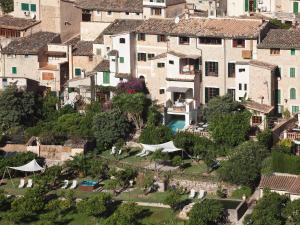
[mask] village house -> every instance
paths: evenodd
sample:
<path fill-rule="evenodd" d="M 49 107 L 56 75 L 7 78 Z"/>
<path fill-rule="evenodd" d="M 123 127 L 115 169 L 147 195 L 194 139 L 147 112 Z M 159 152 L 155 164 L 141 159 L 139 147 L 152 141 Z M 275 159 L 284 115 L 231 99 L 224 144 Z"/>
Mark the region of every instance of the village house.
<path fill-rule="evenodd" d="M 300 199 L 300 176 L 296 175 L 279 173 L 274 173 L 270 175 L 263 175 L 261 179 L 260 183 L 258 187 L 260 198 L 264 195 L 263 194 L 264 189 L 270 189 L 271 192 L 275 192 L 281 195 L 285 195 L 289 197 L 292 201 L 298 199 Z"/>
<path fill-rule="evenodd" d="M 189 11 L 192 13 L 190 14 L 208 17 L 212 18 L 217 17 L 222 17 L 226 16 L 227 12 L 227 0 L 200 0 L 202 1 L 196 0 L 187 0 L 187 4 L 189 9 L 193 9 Z"/>
<path fill-rule="evenodd" d="M 33 80 L 39 82 L 40 86 L 44 86 L 53 91 L 58 92 L 61 90 L 61 86 L 68 78 L 68 68 L 67 49 L 60 46 L 61 40 L 59 34 L 48 32 L 38 32 L 29 36 L 15 39 L 11 42 L 2 50 L 1 67 L 2 67 L 1 72 L 2 81 L 7 81 L 8 77 L 24 78 Z"/>
<path fill-rule="evenodd" d="M 41 31 L 47 32 L 60 33 L 62 41 L 68 40 L 69 39 L 80 33 L 80 23 L 82 18 L 81 15 L 81 10 L 75 7 L 75 2 L 71 0 L 14 0 L 14 9 L 13 16 L 17 18 L 31 19 L 41 21 Z"/>
<path fill-rule="evenodd" d="M 279 69 L 276 78 L 276 83 L 274 92 L 275 100 L 274 104 L 276 107 L 278 113 L 283 113 L 284 110 L 288 110 L 292 113 L 299 113 L 300 101 L 299 95 L 300 89 L 300 85 L 298 81 L 300 74 L 300 63 L 299 59 L 300 39 L 300 29 L 289 29 L 291 30 L 275 29 L 277 30 L 271 29 L 268 33 L 262 42 L 258 44 L 257 57 L 258 60 L 262 60 L 268 63 L 270 63 L 278 66 Z"/>
<path fill-rule="evenodd" d="M 145 21 L 137 29 L 137 54 L 136 73 L 137 77 L 144 77 L 153 100 L 158 100 L 158 103 L 164 105 L 167 109 L 168 114 L 184 117 L 185 127 L 196 120 L 197 110 L 200 106 L 207 103 L 212 97 L 229 93 L 236 99 L 236 93 L 239 89 L 238 76 L 239 71 L 244 72 L 245 68 L 239 68 L 239 64 L 249 64 L 253 68 L 265 71 L 263 72 L 270 80 L 273 69 L 265 68 L 261 66 L 262 62 L 258 63 L 254 61 L 257 57 L 257 45 L 266 34 L 269 28 L 268 23 L 261 20 L 245 19 L 218 18 L 214 19 L 192 18 L 181 18 L 160 20 L 156 19 L 150 19 Z M 256 90 L 251 92 L 256 95 L 265 90 Z M 248 86 L 244 84 L 242 88 L 247 90 Z M 272 102 L 271 96 L 268 101 Z M 242 100 L 240 97 L 236 100 Z M 252 97 L 248 94 L 248 98 Z"/>

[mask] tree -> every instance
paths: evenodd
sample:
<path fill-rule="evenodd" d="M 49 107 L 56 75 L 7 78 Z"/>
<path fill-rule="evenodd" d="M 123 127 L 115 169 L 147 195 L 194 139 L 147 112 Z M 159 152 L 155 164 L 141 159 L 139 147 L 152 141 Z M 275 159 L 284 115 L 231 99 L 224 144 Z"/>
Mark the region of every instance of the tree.
<path fill-rule="evenodd" d="M 151 126 L 148 126 L 143 129 L 139 139 L 140 142 L 144 144 L 159 144 L 167 142 L 171 140 L 173 136 L 172 131 L 168 127 L 163 125 L 155 126 L 149 125 Z"/>
<path fill-rule="evenodd" d="M 291 202 L 288 202 L 284 210 L 285 219 L 286 217 L 290 223 L 294 225 L 300 224 L 300 199 L 298 199 Z"/>
<path fill-rule="evenodd" d="M 215 225 L 220 224 L 226 222 L 227 218 L 227 216 L 225 212 L 225 210 L 221 204 L 221 203 L 216 200 L 212 199 L 206 199 L 200 203 L 196 203 L 193 207 L 189 214 L 189 218 L 188 225 Z"/>
<path fill-rule="evenodd" d="M 0 0 L 0 5 L 2 9 L 3 12 L 6 13 L 12 12 L 14 8 L 14 4 L 13 0 Z"/>
<path fill-rule="evenodd" d="M 260 143 L 269 149 L 272 147 L 273 143 L 273 138 L 272 134 L 273 135 L 271 130 L 270 129 L 266 129 L 266 130 L 258 134 L 257 137 L 258 142 Z"/>
<path fill-rule="evenodd" d="M 124 203 L 116 210 L 114 214 L 107 219 L 104 224 L 107 225 L 140 225 L 140 223 L 138 221 L 139 216 L 141 212 L 141 208 L 140 210 L 135 203 Z"/>
<path fill-rule="evenodd" d="M 111 204 L 112 199 L 110 194 L 105 193 L 99 193 L 98 195 L 90 197 L 79 202 L 78 201 L 77 208 L 79 212 L 87 215 L 90 216 L 98 217 L 102 215 L 108 211 Z"/>
<path fill-rule="evenodd" d="M 90 160 L 90 166 L 89 171 L 88 173 L 94 178 L 98 178 L 96 177 L 103 179 L 107 177 L 108 175 L 109 169 L 108 164 L 104 162 L 99 159 L 92 159 L 94 160 Z"/>
<path fill-rule="evenodd" d="M 120 186 L 125 187 L 129 185 L 129 181 L 134 179 L 137 175 L 137 171 L 134 169 L 130 167 L 128 167 L 123 170 L 119 170 L 115 175 L 116 179 L 120 185 Z"/>
<path fill-rule="evenodd" d="M 87 175 L 87 172 L 89 168 L 89 164 L 88 161 L 90 160 L 90 156 L 82 153 L 81 154 L 77 154 L 74 156 L 72 156 L 72 160 L 67 161 L 67 166 L 71 168 L 74 172 L 79 174 L 80 177 L 83 177 Z"/>
<path fill-rule="evenodd" d="M 139 130 L 143 127 L 143 117 L 147 110 L 151 102 L 149 102 L 149 101 L 143 93 L 130 94 L 122 93 L 124 94 L 116 95 L 113 99 L 113 106 L 116 107 L 126 115 L 129 121 L 132 121 L 138 131 Z"/>
<path fill-rule="evenodd" d="M 231 146 L 236 146 L 245 141 L 248 133 L 250 129 L 250 125 L 249 120 L 250 122 L 251 113 L 247 111 L 240 112 L 233 112 L 229 114 L 218 114 L 212 117 L 209 121 L 209 131 L 213 139 L 216 143 L 220 145 Z"/>
<path fill-rule="evenodd" d="M 31 92 L 20 90 L 18 90 L 16 86 L 8 86 L 0 95 L 0 123 L 1 125 L 0 130 L 8 133 L 10 128 L 21 126 L 27 127 L 35 124 L 37 120 L 40 116 L 39 104 L 37 96 L 36 96 Z"/>
<path fill-rule="evenodd" d="M 93 120 L 93 125 L 94 135 L 97 141 L 98 146 L 103 149 L 107 149 L 111 148 L 116 141 L 123 138 L 127 137 L 130 131 L 130 127 L 128 122 L 127 120 L 121 112 L 117 109 L 113 109 L 113 110 L 107 112 L 103 112 L 96 114 Z"/>
<path fill-rule="evenodd" d="M 204 109 L 203 115 L 205 119 L 209 122 L 215 115 L 219 115 L 228 114 L 232 112 L 237 111 L 242 108 L 241 104 L 238 102 L 234 101 L 234 100 L 228 93 L 227 95 L 215 97 L 210 100 L 207 105 Z"/>
<path fill-rule="evenodd" d="M 229 156 L 229 160 L 223 163 L 221 167 L 218 171 L 219 175 L 222 180 L 230 182 L 239 185 L 245 185 L 250 187 L 254 187 L 257 182 L 259 181 L 261 168 L 262 168 L 262 164 L 263 160 L 267 157 L 269 153 L 268 150 L 257 142 L 249 141 L 237 146 Z"/>
<path fill-rule="evenodd" d="M 178 208 L 179 210 L 180 205 L 182 202 L 182 197 L 180 193 L 177 189 L 173 190 L 168 191 L 168 192 L 164 200 L 163 201 L 164 204 L 170 205 L 170 206 L 175 212 Z"/>
<path fill-rule="evenodd" d="M 251 215 L 247 219 L 247 221 L 251 221 L 253 225 L 283 225 L 285 221 L 285 219 L 283 216 L 283 211 L 285 206 L 288 201 L 288 199 L 286 196 L 282 196 L 276 193 L 268 191 L 265 191 L 263 197 L 258 202 Z"/>

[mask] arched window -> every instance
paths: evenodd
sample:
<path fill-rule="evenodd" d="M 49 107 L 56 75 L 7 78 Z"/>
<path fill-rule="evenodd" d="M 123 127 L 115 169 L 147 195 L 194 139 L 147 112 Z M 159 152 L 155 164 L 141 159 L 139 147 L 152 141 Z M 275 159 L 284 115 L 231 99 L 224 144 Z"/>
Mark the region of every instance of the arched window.
<path fill-rule="evenodd" d="M 290 99 L 296 99 L 296 89 L 295 88 L 291 88 L 290 91 Z"/>

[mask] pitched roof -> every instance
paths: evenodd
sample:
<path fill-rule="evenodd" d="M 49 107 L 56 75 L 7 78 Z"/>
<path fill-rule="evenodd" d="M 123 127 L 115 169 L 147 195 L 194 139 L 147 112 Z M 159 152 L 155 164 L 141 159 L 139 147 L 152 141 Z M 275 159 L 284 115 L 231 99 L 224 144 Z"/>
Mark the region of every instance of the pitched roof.
<path fill-rule="evenodd" d="M 271 70 L 273 70 L 277 68 L 277 65 L 268 63 L 266 62 L 256 60 L 252 60 L 248 63 L 251 65 L 253 65 L 259 67 L 265 68 Z"/>
<path fill-rule="evenodd" d="M 80 35 L 78 35 L 70 39 L 65 42 L 64 43 L 64 44 L 69 45 L 75 46 L 80 40 Z"/>
<path fill-rule="evenodd" d="M 263 40 L 258 46 L 258 48 L 266 49 L 267 48 L 278 48 L 283 49 L 300 48 L 300 29 L 298 28 L 296 29 L 288 29 L 290 30 L 282 29 L 272 29 L 268 32 L 266 37 Z"/>
<path fill-rule="evenodd" d="M 214 19 L 204 18 L 191 18 L 187 19 L 181 19 L 176 24 L 174 19 L 150 19 L 143 22 L 135 31 L 139 33 L 154 34 L 161 34 L 181 36 L 200 37 L 209 37 L 232 38 L 249 38 L 254 39 L 258 37 L 260 30 L 266 26 L 267 22 L 263 22 L 262 20 L 245 19 L 227 18 L 218 18 Z"/>
<path fill-rule="evenodd" d="M 118 56 L 119 52 L 118 50 L 111 50 L 110 53 L 109 51 L 107 55 L 110 56 Z"/>
<path fill-rule="evenodd" d="M 46 32 L 38 32 L 28 36 L 15 39 L 11 42 L 4 48 L 2 52 L 5 54 L 15 54 L 17 55 L 30 54 L 34 55 L 39 53 L 39 51 L 43 49 L 42 48 L 46 47 L 48 43 L 60 43 L 60 35 L 56 33 Z"/>
<path fill-rule="evenodd" d="M 259 187 L 260 188 L 269 188 L 273 190 L 284 191 L 294 194 L 300 194 L 300 176 L 288 174 L 273 173 L 275 174 L 269 175 L 263 175 L 260 182 Z"/>
<path fill-rule="evenodd" d="M 0 28 L 3 28 L 15 30 L 21 30 L 19 31 L 25 30 L 31 27 L 40 23 L 42 21 L 38 21 L 31 19 L 18 18 L 7 15 L 0 17 Z"/>
<path fill-rule="evenodd" d="M 93 71 L 98 72 L 100 72 L 109 71 L 110 65 L 109 60 L 102 60 L 93 70 Z"/>
<path fill-rule="evenodd" d="M 73 49 L 73 55 L 76 56 L 92 56 L 93 54 L 93 42 L 91 41 L 80 41 L 76 43 Z"/>
<path fill-rule="evenodd" d="M 244 107 L 260 112 L 267 114 L 271 112 L 274 108 L 275 107 L 264 104 L 259 103 L 252 101 L 245 101 L 247 102 L 243 103 Z"/>
<path fill-rule="evenodd" d="M 117 19 L 103 31 L 102 34 L 107 35 L 111 35 L 118 34 L 122 33 L 135 31 L 136 28 L 143 23 L 143 20 L 139 20 L 127 19 L 128 20 L 122 19 Z"/>
<path fill-rule="evenodd" d="M 99 10 L 104 11 L 121 12 L 125 12 L 142 13 L 143 11 L 143 0 L 77 0 L 76 3 L 77 7 L 88 10 Z"/>

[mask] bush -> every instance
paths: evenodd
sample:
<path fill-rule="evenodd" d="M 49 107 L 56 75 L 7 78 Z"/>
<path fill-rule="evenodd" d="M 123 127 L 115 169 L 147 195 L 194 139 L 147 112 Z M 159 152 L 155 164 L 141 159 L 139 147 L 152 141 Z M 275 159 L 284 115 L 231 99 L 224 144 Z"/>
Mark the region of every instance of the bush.
<path fill-rule="evenodd" d="M 169 190 L 164 200 L 163 201 L 164 204 L 170 205 L 171 208 L 175 211 L 180 208 L 181 203 L 182 201 L 182 197 L 180 193 L 180 192 L 175 189 L 176 190 Z"/>
<path fill-rule="evenodd" d="M 272 131 L 269 129 L 266 130 L 258 134 L 257 137 L 258 142 L 263 145 L 269 149 L 272 147 L 273 143 L 273 138 Z"/>
<path fill-rule="evenodd" d="M 171 129 L 166 126 L 161 125 L 159 126 L 148 126 L 144 129 L 142 131 L 139 141 L 144 144 L 159 144 L 167 142 L 171 140 L 173 136 L 172 133 Z"/>
<path fill-rule="evenodd" d="M 181 166 L 183 162 L 182 158 L 180 156 L 176 156 L 172 158 L 172 163 L 171 161 L 172 165 L 173 166 Z"/>
<path fill-rule="evenodd" d="M 272 169 L 274 172 L 287 173 L 296 174 L 300 174 L 300 160 L 299 156 L 296 156 L 287 154 L 280 152 L 273 151 L 272 154 Z"/>
<path fill-rule="evenodd" d="M 241 188 L 237 189 L 234 191 L 233 192 L 231 196 L 232 198 L 241 199 L 242 199 L 242 198 L 245 194 L 246 198 L 247 198 L 251 196 L 252 192 L 251 188 L 250 188 L 246 186 L 242 186 Z"/>

